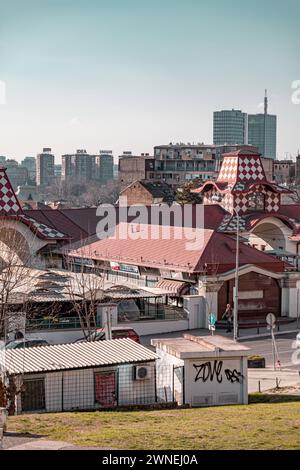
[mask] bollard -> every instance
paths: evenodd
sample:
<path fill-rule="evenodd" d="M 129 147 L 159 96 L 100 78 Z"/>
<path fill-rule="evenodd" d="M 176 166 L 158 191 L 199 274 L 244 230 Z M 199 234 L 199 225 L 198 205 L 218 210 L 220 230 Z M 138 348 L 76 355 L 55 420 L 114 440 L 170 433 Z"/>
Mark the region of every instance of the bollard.
<path fill-rule="evenodd" d="M 258 384 L 258 390 L 260 394 L 261 392 L 261 383 L 259 379 Z"/>

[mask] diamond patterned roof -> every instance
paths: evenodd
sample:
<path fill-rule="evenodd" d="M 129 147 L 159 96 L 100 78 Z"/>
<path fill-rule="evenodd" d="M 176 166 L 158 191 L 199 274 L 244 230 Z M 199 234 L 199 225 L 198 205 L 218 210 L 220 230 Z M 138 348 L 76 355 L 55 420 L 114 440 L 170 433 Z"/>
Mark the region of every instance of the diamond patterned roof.
<path fill-rule="evenodd" d="M 6 169 L 0 166 L 0 215 L 6 215 L 10 214 L 15 215 L 22 214 L 23 212 L 21 207 L 9 180 L 6 173 Z"/>
<path fill-rule="evenodd" d="M 53 228 L 48 226 L 37 221 L 33 218 L 25 215 L 18 200 L 7 175 L 5 167 L 0 167 L 0 217 L 7 216 L 5 217 L 16 218 L 28 226 L 31 230 L 35 232 L 38 237 L 52 240 L 59 239 L 65 239 L 70 238 L 63 233 Z"/>
<path fill-rule="evenodd" d="M 63 239 L 70 238 L 61 232 L 44 224 L 38 222 L 34 219 L 23 214 L 18 217 L 27 225 L 36 230 L 38 235 L 42 236 L 42 238 L 53 239 Z"/>
<path fill-rule="evenodd" d="M 259 182 L 266 181 L 266 177 L 260 158 L 259 154 L 252 154 L 249 150 L 246 154 L 241 151 L 237 151 L 229 154 L 224 154 L 222 165 L 218 176 L 217 181 L 221 182 L 225 181 L 227 182 L 246 183 L 246 184 Z"/>

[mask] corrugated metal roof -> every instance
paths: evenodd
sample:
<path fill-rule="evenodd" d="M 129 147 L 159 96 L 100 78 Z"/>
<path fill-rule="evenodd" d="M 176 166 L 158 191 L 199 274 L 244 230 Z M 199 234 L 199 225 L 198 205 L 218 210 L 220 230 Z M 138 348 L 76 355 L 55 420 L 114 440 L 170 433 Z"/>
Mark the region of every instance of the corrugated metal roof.
<path fill-rule="evenodd" d="M 128 284 L 124 285 L 121 284 L 115 285 L 110 281 L 105 280 L 102 276 L 89 273 L 78 273 L 55 269 L 49 269 L 45 270 L 33 268 L 24 268 L 24 282 L 18 284 L 15 290 L 10 293 L 9 303 L 23 303 L 24 301 L 41 302 L 67 302 L 74 301 L 74 299 L 81 300 L 83 295 L 87 301 L 90 295 L 97 296 L 100 303 L 107 299 L 112 299 L 118 301 L 125 299 L 129 299 L 158 297 L 166 292 L 149 290 Z M 16 279 L 19 274 L 18 267 L 16 269 Z M 1 286 L 1 275 L 0 277 L 0 288 Z"/>
<path fill-rule="evenodd" d="M 84 368 L 133 363 L 153 361 L 158 357 L 154 352 L 128 338 L 103 341 L 44 346 L 12 350 L 6 350 L 5 355 L 5 367 L 9 374 L 21 374 Z"/>

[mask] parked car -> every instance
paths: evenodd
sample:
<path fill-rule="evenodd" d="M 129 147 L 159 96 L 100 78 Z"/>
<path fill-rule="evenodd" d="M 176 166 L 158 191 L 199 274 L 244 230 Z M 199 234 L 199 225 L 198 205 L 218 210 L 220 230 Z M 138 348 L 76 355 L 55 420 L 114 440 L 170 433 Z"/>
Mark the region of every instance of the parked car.
<path fill-rule="evenodd" d="M 299 332 L 296 337 L 296 347 L 299 347 L 300 349 L 300 332 Z"/>
<path fill-rule="evenodd" d="M 140 343 L 140 338 L 139 336 L 133 328 L 119 327 L 112 327 L 112 339 L 129 338 L 138 343 Z M 91 341 L 100 341 L 105 340 L 105 332 L 103 328 L 98 329 L 92 333 L 89 339 Z M 77 340 L 76 339 L 75 343 L 80 342 L 84 342 L 88 340 L 85 338 L 81 338 Z"/>
<path fill-rule="evenodd" d="M 10 342 L 6 344 L 6 349 L 14 349 L 25 348 L 41 346 L 46 346 L 50 344 L 45 340 L 40 339 L 24 340 L 21 339 L 19 340 L 10 341 Z"/>

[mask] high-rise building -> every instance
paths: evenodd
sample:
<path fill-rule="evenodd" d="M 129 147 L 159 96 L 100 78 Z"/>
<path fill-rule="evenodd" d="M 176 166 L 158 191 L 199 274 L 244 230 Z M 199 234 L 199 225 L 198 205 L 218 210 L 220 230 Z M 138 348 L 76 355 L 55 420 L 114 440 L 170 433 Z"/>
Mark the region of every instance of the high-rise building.
<path fill-rule="evenodd" d="M 61 177 L 62 169 L 62 165 L 60 164 L 55 164 L 54 167 L 54 172 L 55 178 L 56 178 L 60 179 Z"/>
<path fill-rule="evenodd" d="M 16 160 L 12 159 L 6 159 L 5 164 L 7 174 L 14 189 L 16 190 L 18 186 L 27 184 L 28 179 L 28 172 L 27 168 L 21 166 Z"/>
<path fill-rule="evenodd" d="M 217 145 L 222 145 L 226 144 L 233 145 L 243 145 L 248 143 L 247 134 L 247 114 L 239 110 L 226 110 L 218 111 L 214 112 L 213 119 L 213 143 Z"/>
<path fill-rule="evenodd" d="M 257 146 L 259 150 L 259 152 L 263 157 L 276 159 L 277 120 L 277 116 L 268 114 L 268 104 L 267 91 L 265 91 L 264 106 L 264 113 L 258 114 L 250 114 L 248 117 L 248 143 Z"/>
<path fill-rule="evenodd" d="M 82 149 L 78 149 L 75 154 L 66 154 L 62 156 L 62 162 L 61 175 L 62 181 L 68 181 L 72 180 L 77 182 L 82 181 L 87 181 L 96 180 L 97 176 L 95 160 L 95 155 L 88 154 L 86 150 Z"/>
<path fill-rule="evenodd" d="M 21 162 L 21 166 L 27 168 L 28 173 L 28 177 L 31 183 L 36 181 L 36 160 L 34 157 L 26 156 Z"/>
<path fill-rule="evenodd" d="M 55 157 L 51 152 L 51 148 L 43 148 L 43 152 L 37 155 L 36 164 L 36 182 L 38 186 L 45 186 L 49 185 L 53 182 L 54 178 L 54 163 Z"/>
<path fill-rule="evenodd" d="M 97 179 L 103 184 L 111 180 L 113 180 L 114 176 L 114 168 L 113 155 L 111 150 L 100 150 L 99 155 L 96 156 L 96 163 Z"/>

